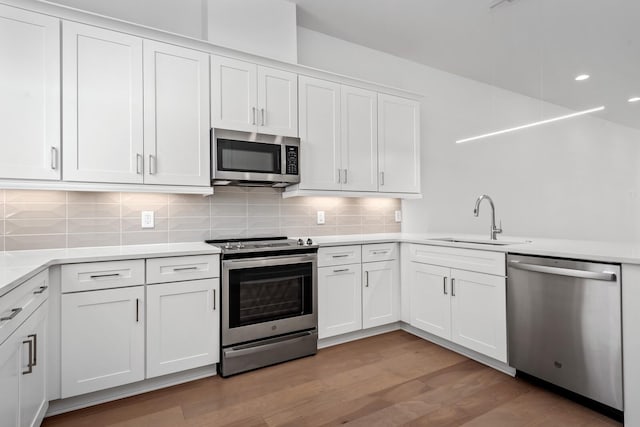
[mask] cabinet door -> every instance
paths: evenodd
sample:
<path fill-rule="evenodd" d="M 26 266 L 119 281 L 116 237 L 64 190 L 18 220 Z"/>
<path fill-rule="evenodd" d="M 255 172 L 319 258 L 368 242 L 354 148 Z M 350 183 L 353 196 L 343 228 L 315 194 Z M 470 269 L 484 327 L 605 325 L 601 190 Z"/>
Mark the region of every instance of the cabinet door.
<path fill-rule="evenodd" d="M 48 406 L 48 401 L 46 389 L 47 361 L 47 339 L 46 335 L 47 305 L 45 301 L 29 318 L 19 329 L 22 340 L 21 352 L 20 399 L 20 425 L 24 427 L 39 426 Z M 31 357 L 31 365 L 29 362 Z"/>
<path fill-rule="evenodd" d="M 452 269 L 451 305 L 452 309 L 452 340 L 461 345 L 498 360 L 507 363 L 506 293 L 506 279 L 503 277 Z"/>
<path fill-rule="evenodd" d="M 363 328 L 369 328 L 395 322 L 399 320 L 399 277 L 398 260 L 386 261 L 368 263 L 362 264 L 363 274 L 363 285 L 362 306 Z"/>
<path fill-rule="evenodd" d="M 22 346 L 27 344 L 22 344 L 22 336 L 16 331 L 5 340 L 0 346 L 0 418 L 3 426 L 11 427 L 19 425 L 20 405 L 21 364 L 21 350 Z"/>
<path fill-rule="evenodd" d="M 144 286 L 65 294 L 61 298 L 61 393 L 64 398 L 126 384 L 144 379 Z"/>
<path fill-rule="evenodd" d="M 420 193 L 420 104 L 415 101 L 384 94 L 378 94 L 378 128 L 379 171 L 380 175 L 378 190 L 382 192 Z"/>
<path fill-rule="evenodd" d="M 65 144 L 63 155 L 64 165 L 63 180 L 70 181 L 129 183 L 143 183 L 141 162 L 143 151 L 143 127 L 142 40 L 126 34 L 66 21 L 63 26 L 63 136 Z"/>
<path fill-rule="evenodd" d="M 361 264 L 318 268 L 318 326 L 320 339 L 362 329 L 362 297 Z"/>
<path fill-rule="evenodd" d="M 342 189 L 352 191 L 377 191 L 378 182 L 377 175 L 378 170 L 377 111 L 377 93 L 348 86 L 341 86 L 341 141 L 342 145 L 341 154 L 343 174 L 342 181 Z"/>
<path fill-rule="evenodd" d="M 211 67 L 212 80 L 211 85 L 212 89 L 211 98 L 212 127 L 242 131 L 257 132 L 257 66 L 251 63 L 218 56 L 212 56 Z"/>
<path fill-rule="evenodd" d="M 326 81 L 299 75 L 299 116 L 301 147 L 301 181 L 299 185 L 300 189 L 341 190 L 340 133 L 340 85 Z"/>
<path fill-rule="evenodd" d="M 297 74 L 266 67 L 257 66 L 257 74 L 258 132 L 268 134 L 298 137 L 298 87 Z"/>
<path fill-rule="evenodd" d="M 219 362 L 219 322 L 220 316 L 219 307 L 219 279 L 207 279 L 147 286 L 147 378 L 159 376 Z"/>
<path fill-rule="evenodd" d="M 448 268 L 417 263 L 410 263 L 411 311 L 411 325 L 427 332 L 446 339 L 450 339 L 451 333 L 451 314 L 449 290 L 450 269 Z"/>
<path fill-rule="evenodd" d="M 60 70 L 59 19 L 0 5 L 0 78 L 0 109 L 0 128 L 3 134 L 0 144 L 0 177 L 15 179 L 40 179 L 55 180 L 60 179 L 59 155 L 60 151 Z"/>
<path fill-rule="evenodd" d="M 144 40 L 144 153 L 146 161 L 144 183 L 149 184 L 186 185 L 206 186 L 210 184 L 209 113 L 209 56 L 202 52 L 166 44 Z"/>

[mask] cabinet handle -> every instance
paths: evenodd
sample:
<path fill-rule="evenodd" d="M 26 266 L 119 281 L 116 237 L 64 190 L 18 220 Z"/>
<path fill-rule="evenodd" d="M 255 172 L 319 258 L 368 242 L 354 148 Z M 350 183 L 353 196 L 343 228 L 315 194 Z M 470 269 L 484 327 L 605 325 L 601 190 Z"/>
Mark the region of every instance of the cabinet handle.
<path fill-rule="evenodd" d="M 139 300 L 140 299 L 136 298 L 136 322 L 139 322 Z"/>
<path fill-rule="evenodd" d="M 340 184 L 341 182 L 341 169 L 337 169 L 337 183 Z"/>
<path fill-rule="evenodd" d="M 344 169 L 344 184 L 347 184 L 348 180 L 348 170 L 346 169 Z"/>
<path fill-rule="evenodd" d="M 384 171 L 380 172 L 381 183 L 379 184 L 382 186 L 386 185 L 384 183 Z"/>
<path fill-rule="evenodd" d="M 382 250 L 380 251 L 372 251 L 373 256 L 374 255 L 385 254 L 389 252 L 388 250 Z"/>
<path fill-rule="evenodd" d="M 136 173 L 138 174 L 142 174 L 142 171 L 143 167 L 141 167 L 141 163 L 143 163 L 143 158 L 142 154 L 138 154 L 140 153 L 136 154 Z"/>
<path fill-rule="evenodd" d="M 27 338 L 32 338 L 33 340 L 33 361 L 32 366 L 37 366 L 37 334 L 32 334 L 27 336 L 29 337 Z"/>
<path fill-rule="evenodd" d="M 332 255 L 332 258 L 340 258 L 346 257 L 350 256 L 347 254 L 341 254 L 343 255 Z"/>
<path fill-rule="evenodd" d="M 51 169 L 56 170 L 58 167 L 58 158 L 57 147 L 53 146 L 51 148 Z"/>
<path fill-rule="evenodd" d="M 344 268 L 342 269 L 334 269 L 333 272 L 336 273 L 346 272 L 349 271 L 349 268 Z"/>
<path fill-rule="evenodd" d="M 213 309 L 215 312 L 216 308 L 216 289 L 213 289 Z"/>
<path fill-rule="evenodd" d="M 447 277 L 445 277 L 447 276 L 443 277 L 443 291 L 444 295 L 447 295 L 447 289 L 446 287 Z"/>
<path fill-rule="evenodd" d="M 111 278 L 114 277 L 119 277 L 120 275 L 120 273 L 113 273 L 111 274 L 103 274 L 89 275 L 90 279 Z"/>
<path fill-rule="evenodd" d="M 22 372 L 22 376 L 23 375 L 31 374 L 33 371 L 33 365 L 34 367 L 33 360 L 33 343 L 31 339 L 29 339 L 22 342 L 24 344 L 28 344 L 29 347 L 28 354 L 29 361 L 27 370 Z"/>
<path fill-rule="evenodd" d="M 15 309 L 11 309 L 11 314 L 8 316 L 2 317 L 1 316 L 0 321 L 5 321 L 10 320 L 17 316 L 22 310 L 22 308 L 13 308 Z"/>
<path fill-rule="evenodd" d="M 265 110 L 263 107 L 261 110 L 261 125 L 264 126 L 265 126 Z"/>
<path fill-rule="evenodd" d="M 187 267 L 175 267 L 174 266 L 173 271 L 183 271 L 196 270 L 199 268 L 196 266 L 191 266 Z"/>
<path fill-rule="evenodd" d="M 256 125 L 256 107 L 252 107 L 252 125 Z"/>
<path fill-rule="evenodd" d="M 40 294 L 44 293 L 44 291 L 49 287 L 45 285 L 46 286 L 40 286 L 38 290 L 34 291 L 33 294 Z"/>
<path fill-rule="evenodd" d="M 152 175 L 156 174 L 157 172 L 156 156 L 150 154 L 149 157 L 149 174 Z"/>
<path fill-rule="evenodd" d="M 369 287 L 369 272 L 367 271 L 365 271 L 365 287 Z"/>
<path fill-rule="evenodd" d="M 455 279 L 453 278 L 451 278 L 451 295 L 455 297 L 456 296 L 455 291 Z"/>

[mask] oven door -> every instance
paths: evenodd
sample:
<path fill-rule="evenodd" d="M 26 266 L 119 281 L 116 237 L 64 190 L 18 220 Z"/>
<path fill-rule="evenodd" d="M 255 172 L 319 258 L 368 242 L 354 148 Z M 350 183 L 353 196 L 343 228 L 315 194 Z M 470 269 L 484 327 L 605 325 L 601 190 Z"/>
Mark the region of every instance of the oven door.
<path fill-rule="evenodd" d="M 223 301 L 222 324 L 222 346 L 242 343 L 298 331 L 317 328 L 317 254 L 312 254 L 228 260 L 222 261 L 222 295 Z"/>

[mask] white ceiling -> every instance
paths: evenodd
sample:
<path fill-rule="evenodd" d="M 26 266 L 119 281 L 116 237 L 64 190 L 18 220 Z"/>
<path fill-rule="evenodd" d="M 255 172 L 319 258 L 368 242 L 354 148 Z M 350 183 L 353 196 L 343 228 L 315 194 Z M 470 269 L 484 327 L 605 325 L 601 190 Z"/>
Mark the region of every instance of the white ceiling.
<path fill-rule="evenodd" d="M 619 123 L 640 129 L 640 102 L 630 105 L 626 99 L 640 95 L 640 0 L 514 0 L 489 9 L 496 0 L 291 0 L 298 5 L 298 25 L 339 38 L 503 88 L 578 110 L 604 105 L 608 109 L 598 115 Z M 592 78 L 583 82 L 575 82 L 573 77 L 582 73 L 590 74 Z"/>

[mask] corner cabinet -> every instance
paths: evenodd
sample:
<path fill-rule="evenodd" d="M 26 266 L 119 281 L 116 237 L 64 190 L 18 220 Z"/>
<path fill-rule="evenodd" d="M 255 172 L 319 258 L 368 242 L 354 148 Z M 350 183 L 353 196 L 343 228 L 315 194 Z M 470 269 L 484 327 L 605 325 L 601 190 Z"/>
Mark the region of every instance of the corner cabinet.
<path fill-rule="evenodd" d="M 409 250 L 408 275 L 411 306 L 410 311 L 411 325 L 426 332 L 453 342 L 502 362 L 507 363 L 506 287 L 505 253 L 411 244 Z"/>
<path fill-rule="evenodd" d="M 379 174 L 378 191 L 396 193 L 420 193 L 420 104 L 416 101 L 385 94 L 378 94 L 378 168 Z"/>
<path fill-rule="evenodd" d="M 211 121 L 213 127 L 234 130 L 295 137 L 298 137 L 298 78 L 297 74 L 234 59 L 212 55 L 212 71 L 211 96 L 212 102 Z"/>
<path fill-rule="evenodd" d="M 0 87 L 0 124 L 3 134 L 0 144 L 0 178 L 23 179 L 60 180 L 60 21 L 56 18 L 2 5 L 0 6 L 0 79 L 3 83 Z"/>

